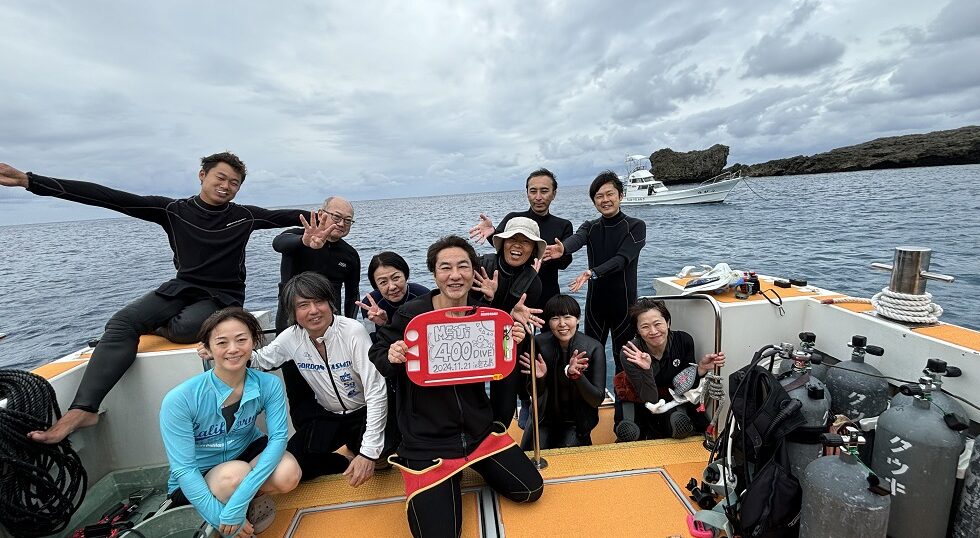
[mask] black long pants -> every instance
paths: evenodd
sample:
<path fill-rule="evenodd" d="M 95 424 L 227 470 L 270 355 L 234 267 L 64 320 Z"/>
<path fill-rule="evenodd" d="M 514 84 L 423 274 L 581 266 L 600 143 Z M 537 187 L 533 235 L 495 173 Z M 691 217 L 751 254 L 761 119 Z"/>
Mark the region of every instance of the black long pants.
<path fill-rule="evenodd" d="M 407 508 L 408 523 L 413 536 L 427 538 L 460 537 L 462 526 L 461 473 L 457 473 L 437 486 L 417 494 L 409 502 Z M 482 475 L 486 483 L 500 495 L 518 503 L 535 502 L 543 493 L 543 481 L 538 471 L 520 448 L 515 445 L 499 453 L 473 464 L 469 467 Z M 414 470 L 425 469 L 434 463 L 430 460 L 405 460 L 406 466 Z"/>
<path fill-rule="evenodd" d="M 119 380 L 135 360 L 140 336 L 147 334 L 158 334 L 176 343 L 187 344 L 197 342 L 201 323 L 222 306 L 204 293 L 185 292 L 175 297 L 166 297 L 150 292 L 122 308 L 112 316 L 105 326 L 105 332 L 95 348 L 70 408 L 93 412 L 97 412 L 102 401 L 110 390 Z"/>
<path fill-rule="evenodd" d="M 591 434 L 579 435 L 575 424 L 569 422 L 547 423 L 540 423 L 538 429 L 541 441 L 539 447 L 543 449 L 561 448 L 583 446 L 592 446 Z M 521 439 L 521 448 L 526 451 L 533 450 L 533 424 L 529 422 Z"/>
<path fill-rule="evenodd" d="M 302 471 L 303 481 L 327 474 L 336 474 L 345 471 L 349 463 L 346 457 L 334 452 L 343 445 L 356 455 L 360 449 L 361 442 L 366 426 L 366 406 L 346 415 L 338 415 L 324 411 L 321 415 L 301 426 L 288 441 L 287 449 L 296 459 Z"/>

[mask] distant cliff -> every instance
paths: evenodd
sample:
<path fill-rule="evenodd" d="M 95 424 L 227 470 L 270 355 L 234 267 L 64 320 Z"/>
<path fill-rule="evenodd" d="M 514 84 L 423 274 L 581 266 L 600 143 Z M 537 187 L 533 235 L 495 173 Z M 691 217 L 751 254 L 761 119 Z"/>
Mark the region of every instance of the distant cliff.
<path fill-rule="evenodd" d="M 730 169 L 741 169 L 743 175 L 756 176 L 775 176 L 929 166 L 973 164 L 980 164 L 980 126 L 969 126 L 956 129 L 919 134 L 880 138 L 853 146 L 848 146 L 809 156 L 798 156 L 751 165 L 733 165 Z"/>
<path fill-rule="evenodd" d="M 705 150 L 697 150 L 686 152 L 677 152 L 667 148 L 658 150 L 650 155 L 652 167 L 651 172 L 655 178 L 667 184 L 674 183 L 701 181 L 719 174 L 726 165 L 729 153 L 729 147 L 721 144 L 716 144 Z"/>
<path fill-rule="evenodd" d="M 839 148 L 810 156 L 798 156 L 749 165 L 737 164 L 725 169 L 729 152 L 729 146 L 717 144 L 705 150 L 677 152 L 665 147 L 651 154 L 652 172 L 655 178 L 667 184 L 700 181 L 710 178 L 726 170 L 740 170 L 744 176 L 777 176 L 912 167 L 971 164 L 980 164 L 980 126 L 967 126 L 957 129 L 875 139 L 861 144 Z"/>

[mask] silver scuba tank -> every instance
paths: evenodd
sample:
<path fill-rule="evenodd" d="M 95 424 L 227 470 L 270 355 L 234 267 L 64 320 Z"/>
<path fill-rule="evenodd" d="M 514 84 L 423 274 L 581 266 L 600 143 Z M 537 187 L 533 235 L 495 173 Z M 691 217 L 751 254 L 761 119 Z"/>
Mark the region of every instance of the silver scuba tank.
<path fill-rule="evenodd" d="M 780 344 L 780 354 L 789 354 L 793 364 L 792 370 L 779 376 L 780 382 L 790 397 L 799 400 L 802 404 L 802 411 L 806 423 L 789 434 L 786 439 L 786 448 L 792 474 L 797 478 L 802 477 L 806 466 L 821 455 L 822 447 L 819 441 L 820 434 L 825 432 L 830 414 L 831 399 L 823 382 L 813 377 L 810 371 L 810 354 L 801 350 L 793 351 L 792 344 Z"/>
<path fill-rule="evenodd" d="M 825 381 L 831 396 L 831 414 L 836 415 L 844 415 L 853 421 L 878 416 L 887 409 L 889 402 L 889 384 L 878 369 L 864 362 L 865 353 L 881 357 L 885 351 L 877 346 L 868 346 L 866 336 L 854 335 L 848 346 L 853 349 L 850 361 L 841 361 L 829 369 Z"/>
<path fill-rule="evenodd" d="M 953 420 L 939 411 L 928 399 L 933 386 L 931 377 L 925 376 L 916 384 L 902 386 L 900 390 L 908 396 L 915 396 L 911 404 L 891 407 L 878 417 L 872 460 L 872 469 L 883 480 L 889 480 L 893 497 L 887 534 L 893 538 L 941 537 L 946 535 L 955 483 L 959 456 L 964 446 L 963 438 L 954 428 L 961 429 L 967 426 L 963 423 L 953 424 Z"/>
<path fill-rule="evenodd" d="M 962 419 L 968 417 L 964 407 L 958 401 L 941 390 L 944 377 L 958 377 L 962 375 L 961 369 L 956 367 L 947 365 L 945 361 L 938 359 L 929 359 L 923 373 L 932 379 L 932 387 L 929 396 L 933 403 L 945 413 L 952 413 L 957 415 Z M 911 404 L 914 398 L 900 392 L 891 399 L 891 407 Z"/>
<path fill-rule="evenodd" d="M 980 443 L 975 440 L 963 486 L 959 507 L 954 520 L 952 536 L 956 538 L 975 538 L 980 537 Z"/>
<path fill-rule="evenodd" d="M 818 458 L 807 466 L 801 482 L 803 492 L 800 531 L 800 538 L 842 538 L 849 537 L 872 538 L 884 538 L 887 532 L 890 506 L 890 497 L 887 490 L 880 487 L 877 479 L 861 462 L 858 455 L 858 446 L 865 441 L 856 428 L 848 426 L 845 435 L 823 434 L 822 446 L 842 447 L 839 456 L 826 456 Z"/>

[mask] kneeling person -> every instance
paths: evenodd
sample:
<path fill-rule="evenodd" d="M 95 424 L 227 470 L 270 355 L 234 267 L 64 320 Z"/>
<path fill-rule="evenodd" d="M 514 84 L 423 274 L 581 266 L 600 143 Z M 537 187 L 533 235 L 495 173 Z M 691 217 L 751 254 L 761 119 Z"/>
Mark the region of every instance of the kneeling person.
<path fill-rule="evenodd" d="M 494 422 L 489 398 L 483 383 L 424 387 L 415 384 L 408 378 L 405 365 L 408 348 L 402 337 L 406 327 L 415 316 L 438 309 L 457 306 L 477 306 L 480 300 L 470 297 L 477 257 L 473 247 L 462 237 L 450 236 L 436 241 L 427 251 L 427 266 L 433 275 L 438 288 L 403 305 L 388 324 L 378 327 L 378 341 L 371 349 L 370 358 L 384 376 L 397 378 L 397 421 L 402 437 L 394 462 L 401 468 L 406 481 L 407 513 L 410 530 L 414 536 L 460 536 L 463 516 L 461 501 L 461 471 L 468 466 L 482 475 L 488 485 L 501 495 L 515 502 L 532 502 L 539 498 L 543 490 L 542 478 L 526 455 L 513 441 L 502 426 Z M 511 314 L 522 323 L 534 319 L 521 298 Z M 526 335 L 520 322 L 511 329 L 516 344 Z"/>
<path fill-rule="evenodd" d="M 617 425 L 616 436 L 623 441 L 672 437 L 683 438 L 697 432 L 704 432 L 708 422 L 708 418 L 691 403 L 684 403 L 662 414 L 654 414 L 645 409 L 644 403 L 673 402 L 671 392 L 682 394 L 696 387 L 701 379 L 716 366 L 721 367 L 725 361 L 724 353 L 710 353 L 696 361 L 693 337 L 687 332 L 670 330 L 670 313 L 663 301 L 643 297 L 630 310 L 630 320 L 638 336 L 623 347 L 623 374 L 628 380 L 629 392 L 635 393 L 631 398 L 622 398 L 634 403 L 624 402 L 624 420 Z M 621 384 L 617 379 L 617 393 L 622 395 Z M 635 415 L 635 426 L 631 425 L 629 415 Z M 630 413 L 627 406 L 634 408 Z"/>
<path fill-rule="evenodd" d="M 540 448 L 544 449 L 591 445 L 591 431 L 599 424 L 598 409 L 605 396 L 606 359 L 604 347 L 596 340 L 578 331 L 578 323 L 581 312 L 577 301 L 568 295 L 558 294 L 545 303 L 543 316 L 551 331 L 536 335 L 536 374 L 538 386 L 538 397 Z M 527 451 L 533 449 L 533 428 L 528 425 L 522 439 L 522 448 Z M 530 373 L 530 356 L 525 352 L 521 357 L 521 365 Z"/>
<path fill-rule="evenodd" d="M 234 307 L 217 311 L 205 321 L 201 330 L 201 340 L 214 358 L 214 368 L 179 384 L 164 397 L 160 413 L 160 428 L 170 467 L 168 494 L 173 506 L 192 504 L 202 516 L 224 536 L 249 536 L 265 529 L 272 521 L 276 511 L 267 497 L 264 509 L 256 510 L 257 502 L 249 509 L 257 492 L 284 493 L 295 488 L 302 476 L 296 460 L 285 451 L 288 433 L 285 397 L 281 381 L 273 375 L 249 369 L 247 365 L 255 344 L 260 341 L 261 326 L 254 317 L 240 308 Z M 256 419 L 265 410 L 268 437 L 256 427 Z"/>
<path fill-rule="evenodd" d="M 292 278 L 283 286 L 279 308 L 288 313 L 288 326 L 272 343 L 252 354 L 255 365 L 264 369 L 273 369 L 289 361 L 294 362 L 301 377 L 315 395 L 315 402 L 305 410 L 292 409 L 295 433 L 289 441 L 288 449 L 298 460 L 304 479 L 343 472 L 351 486 L 357 487 L 373 476 L 376 461 L 381 457 L 384 450 L 387 415 L 387 400 L 385 380 L 368 358 L 371 340 L 366 330 L 360 323 L 350 318 L 335 315 L 332 309 L 336 301 L 329 280 L 316 272 L 304 272 Z M 355 456 L 350 460 L 334 451 L 345 445 Z"/>

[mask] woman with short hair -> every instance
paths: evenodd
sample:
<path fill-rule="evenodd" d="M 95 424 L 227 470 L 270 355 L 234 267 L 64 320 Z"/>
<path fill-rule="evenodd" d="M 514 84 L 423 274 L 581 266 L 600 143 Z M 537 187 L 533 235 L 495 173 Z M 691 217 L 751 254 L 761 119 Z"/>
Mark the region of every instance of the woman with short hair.
<path fill-rule="evenodd" d="M 543 316 L 551 331 L 535 335 L 536 353 L 536 374 L 538 386 L 538 398 L 540 445 L 541 449 L 591 445 L 591 432 L 598 424 L 598 408 L 605 396 L 606 357 L 604 348 L 599 342 L 577 330 L 581 313 L 578 301 L 567 295 L 560 294 L 553 297 L 545 304 Z M 533 445 L 533 427 L 526 427 L 522 441 L 523 450 L 531 450 Z M 530 374 L 530 354 L 524 353 L 521 357 L 521 366 Z"/>
<path fill-rule="evenodd" d="M 701 379 L 716 367 L 724 366 L 725 353 L 709 353 L 696 361 L 693 337 L 688 333 L 670 329 L 670 313 L 663 301 L 643 297 L 629 310 L 630 320 L 638 336 L 622 347 L 624 375 L 635 394 L 633 403 L 624 402 L 624 416 L 631 414 L 625 412 L 625 405 L 633 405 L 636 427 L 630 427 L 627 417 L 617 425 L 617 437 L 624 441 L 670 437 L 681 438 L 704 431 L 708 423 L 708 418 L 691 403 L 684 403 L 663 414 L 655 414 L 645 409 L 644 403 L 656 403 L 661 399 L 671 403 L 674 399 L 670 390 L 679 395 L 696 387 Z M 617 385 L 617 395 L 622 392 Z"/>
<path fill-rule="evenodd" d="M 238 307 L 230 307 L 212 314 L 202 325 L 200 338 L 214 360 L 214 368 L 190 378 L 170 391 L 163 400 L 160 413 L 160 428 L 170 467 L 168 494 L 173 506 L 192 504 L 203 518 L 225 536 L 248 537 L 265 529 L 274 520 L 275 510 L 270 499 L 252 501 L 257 493 L 285 493 L 295 488 L 301 477 L 300 468 L 293 456 L 286 452 L 287 432 L 286 401 L 282 383 L 276 376 L 247 368 L 253 349 L 261 339 L 261 326 L 254 316 Z M 264 412 L 268 436 L 257 428 L 256 420 Z"/>

